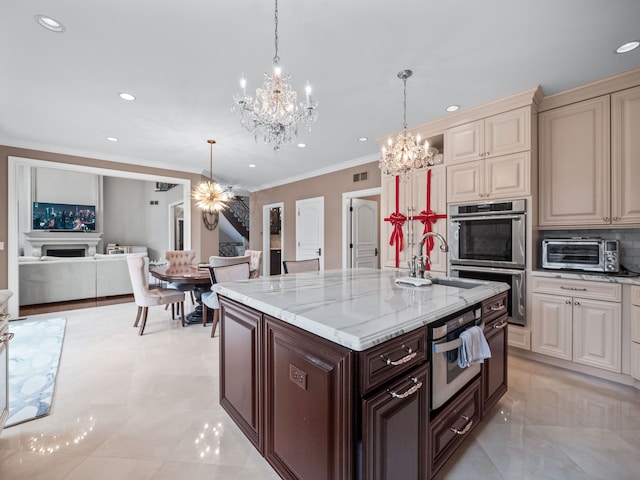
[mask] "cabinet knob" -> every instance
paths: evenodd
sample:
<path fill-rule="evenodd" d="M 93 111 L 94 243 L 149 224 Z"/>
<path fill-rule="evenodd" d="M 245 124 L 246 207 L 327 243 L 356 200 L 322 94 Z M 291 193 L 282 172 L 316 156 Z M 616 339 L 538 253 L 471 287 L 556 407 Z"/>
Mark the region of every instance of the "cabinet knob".
<path fill-rule="evenodd" d="M 605 222 L 609 222 L 610 218 L 609 220 L 609 217 L 603 217 L 603 221 Z"/>
<path fill-rule="evenodd" d="M 580 306 L 580 304 L 577 300 L 574 304 L 576 306 Z"/>
<path fill-rule="evenodd" d="M 484 152 L 486 153 L 483 155 L 488 156 L 490 155 L 490 152 Z"/>
<path fill-rule="evenodd" d="M 570 300 L 566 300 L 565 303 L 567 304 L 571 304 L 571 301 Z"/>
<path fill-rule="evenodd" d="M 615 221 L 619 221 L 621 219 L 618 217 L 613 217 L 614 222 Z"/>

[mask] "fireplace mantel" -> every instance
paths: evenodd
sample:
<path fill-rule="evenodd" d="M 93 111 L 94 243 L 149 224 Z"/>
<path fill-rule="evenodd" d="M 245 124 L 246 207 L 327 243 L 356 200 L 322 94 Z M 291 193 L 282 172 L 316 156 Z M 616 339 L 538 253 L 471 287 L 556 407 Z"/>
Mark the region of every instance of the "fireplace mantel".
<path fill-rule="evenodd" d="M 31 231 L 25 233 L 25 255 L 38 256 L 43 256 L 43 246 L 70 247 L 76 248 L 83 247 L 86 249 L 86 255 L 91 256 L 96 254 L 96 248 L 103 234 L 98 232 L 56 231 Z"/>

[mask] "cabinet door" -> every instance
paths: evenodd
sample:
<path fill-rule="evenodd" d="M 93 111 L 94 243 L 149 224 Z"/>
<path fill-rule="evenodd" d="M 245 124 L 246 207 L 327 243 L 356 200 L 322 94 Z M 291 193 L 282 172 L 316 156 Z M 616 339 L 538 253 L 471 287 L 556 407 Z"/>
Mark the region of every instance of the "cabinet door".
<path fill-rule="evenodd" d="M 491 352 L 491 358 L 485 360 L 482 365 L 481 375 L 482 387 L 482 416 L 507 392 L 507 336 L 508 316 L 505 314 L 499 317 L 485 325 L 484 333 Z"/>
<path fill-rule="evenodd" d="M 223 407 L 258 450 L 263 453 L 263 437 L 262 424 L 263 420 L 262 381 L 263 376 L 261 331 L 262 327 L 262 314 L 258 312 L 220 295 L 220 320 L 221 324 L 220 343 L 220 402 Z"/>
<path fill-rule="evenodd" d="M 532 294 L 531 343 L 531 351 L 572 361 L 572 298 L 560 296 L 541 294 Z"/>
<path fill-rule="evenodd" d="M 484 157 L 487 158 L 519 152 L 531 150 L 531 118 L 530 107 L 525 107 L 486 118 L 484 124 L 485 132 L 484 149 L 485 147 Z"/>
<path fill-rule="evenodd" d="M 0 434 L 4 426 L 8 417 L 8 344 L 10 339 L 8 325 L 8 321 L 0 321 L 0 400 Z M 0 309 L 0 318 L 2 318 L 2 313 Z"/>
<path fill-rule="evenodd" d="M 445 163 L 449 165 L 456 163 L 466 162 L 482 158 L 484 151 L 484 120 L 477 121 L 465 124 L 446 130 L 444 136 L 444 149 Z"/>
<path fill-rule="evenodd" d="M 539 116 L 540 130 L 539 181 L 540 215 L 540 226 L 602 225 L 610 223 L 610 116 L 609 95 L 542 112 Z"/>
<path fill-rule="evenodd" d="M 632 341 L 640 343 L 640 306 L 632 305 L 631 308 L 631 333 Z"/>
<path fill-rule="evenodd" d="M 574 298 L 573 317 L 573 361 L 579 363 L 617 372 L 621 372 L 621 306 L 617 303 L 604 302 L 578 298 Z"/>
<path fill-rule="evenodd" d="M 446 215 L 447 211 L 446 182 L 446 167 L 443 165 L 430 167 L 431 174 L 430 207 L 435 214 L 441 214 Z M 413 184 L 413 196 L 414 214 L 417 215 L 426 210 L 427 204 L 427 169 L 417 171 L 412 174 Z M 438 240 L 435 240 L 434 247 L 429 256 L 431 263 L 431 271 L 446 273 L 448 264 L 447 253 L 440 251 Z M 446 239 L 448 235 L 448 228 L 447 218 L 441 218 L 435 220 L 432 224 L 432 231 L 440 234 Z M 416 220 L 413 225 L 416 255 L 419 255 L 419 241 L 424 232 L 424 224 Z M 427 250 L 423 246 L 423 253 Z"/>
<path fill-rule="evenodd" d="M 354 403 L 352 354 L 348 349 L 265 315 L 265 433 L 264 456 L 283 479 L 353 479 L 352 431 Z"/>
<path fill-rule="evenodd" d="M 477 161 L 448 166 L 447 169 L 447 188 L 448 202 L 454 203 L 468 201 L 477 201 L 483 198 L 484 194 L 484 160 Z"/>
<path fill-rule="evenodd" d="M 406 222 L 402 228 L 404 240 L 403 250 L 397 250 L 396 244 L 390 245 L 391 236 L 394 230 L 393 224 L 389 221 L 384 220 L 397 210 L 404 215 L 408 217 L 407 204 L 407 181 L 399 177 L 389 176 L 383 175 L 381 179 L 381 233 L 380 245 L 381 255 L 381 266 L 386 267 L 393 268 L 397 266 L 401 268 L 407 268 L 409 245 L 408 230 L 408 222 Z"/>
<path fill-rule="evenodd" d="M 640 87 L 635 87 L 612 95 L 612 115 L 611 119 L 612 149 L 611 169 L 612 175 L 612 224 L 617 225 L 640 224 L 640 188 L 638 188 L 638 179 L 640 179 L 640 120 Z"/>
<path fill-rule="evenodd" d="M 485 159 L 485 188 L 484 186 L 485 197 L 491 199 L 516 197 L 530 195 L 530 189 L 531 178 L 530 169 L 530 152 L 523 152 L 510 155 L 489 158 Z"/>
<path fill-rule="evenodd" d="M 428 474 L 428 419 L 429 391 L 428 364 L 426 363 L 381 390 L 377 394 L 363 400 L 363 469 L 362 478 L 370 480 L 386 480 L 390 479 L 419 480 L 430 478 Z"/>
<path fill-rule="evenodd" d="M 631 345 L 631 374 L 635 379 L 640 380 L 640 343 L 633 342 Z"/>

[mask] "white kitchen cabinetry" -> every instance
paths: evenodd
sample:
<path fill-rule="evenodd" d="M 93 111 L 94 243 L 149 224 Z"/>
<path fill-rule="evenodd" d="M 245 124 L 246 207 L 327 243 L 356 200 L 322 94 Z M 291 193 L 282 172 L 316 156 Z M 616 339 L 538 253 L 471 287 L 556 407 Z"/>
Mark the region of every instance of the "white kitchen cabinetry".
<path fill-rule="evenodd" d="M 489 158 L 519 152 L 531 150 L 531 107 L 524 107 L 451 128 L 445 131 L 444 157 L 446 165 Z"/>
<path fill-rule="evenodd" d="M 463 163 L 455 164 L 447 167 L 447 181 L 448 201 L 452 203 L 470 201 L 528 196 L 530 192 L 531 176 L 531 155 L 529 151 L 508 155 L 494 157 Z"/>
<path fill-rule="evenodd" d="M 0 290 L 0 433 L 2 430 L 8 417 L 8 385 L 8 362 L 9 342 L 13 336 L 9 331 L 9 324 L 8 320 L 9 316 L 6 312 L 8 300 L 14 294 L 8 290 Z"/>
<path fill-rule="evenodd" d="M 621 293 L 621 286 L 617 284 L 550 278 L 533 277 L 532 314 L 531 322 L 532 340 L 532 351 L 615 372 L 621 372 L 622 350 L 621 330 L 622 326 Z"/>
<path fill-rule="evenodd" d="M 640 129 L 640 86 L 609 95 L 603 95 L 543 112 L 539 114 L 540 132 L 539 186 L 540 200 L 540 226 L 596 226 L 640 224 L 640 191 L 637 187 L 637 180 L 640 176 L 640 137 L 637 133 Z"/>
<path fill-rule="evenodd" d="M 403 250 L 398 252 L 397 267 L 406 269 L 412 253 L 419 256 L 419 241 L 425 228 L 423 223 L 418 219 L 410 219 L 420 215 L 427 207 L 427 171 L 431 169 L 430 207 L 433 214 L 446 215 L 446 168 L 442 165 L 417 170 L 411 173 L 408 178 L 387 176 L 382 176 L 381 182 L 382 186 L 381 203 L 382 207 L 381 246 L 382 266 L 392 268 L 396 267 L 396 256 L 397 250 L 395 245 L 390 245 L 390 239 L 394 228 L 392 222 L 383 220 L 390 217 L 391 213 L 396 211 L 396 202 L 400 213 L 407 217 L 403 226 Z M 440 251 L 440 242 L 435 238 L 435 245 L 429 256 L 431 263 L 431 272 L 447 272 L 447 254 Z M 447 238 L 447 218 L 439 218 L 432 222 L 432 230 Z"/>
<path fill-rule="evenodd" d="M 613 225 L 640 224 L 640 188 L 638 188 L 638 181 L 640 174 L 640 86 L 616 93 L 611 96 L 611 130 L 612 134 L 611 165 L 612 184 L 611 193 L 611 217 Z"/>
<path fill-rule="evenodd" d="M 632 339 L 631 348 L 631 374 L 635 379 L 640 380 L 640 286 L 631 286 L 631 341 Z"/>

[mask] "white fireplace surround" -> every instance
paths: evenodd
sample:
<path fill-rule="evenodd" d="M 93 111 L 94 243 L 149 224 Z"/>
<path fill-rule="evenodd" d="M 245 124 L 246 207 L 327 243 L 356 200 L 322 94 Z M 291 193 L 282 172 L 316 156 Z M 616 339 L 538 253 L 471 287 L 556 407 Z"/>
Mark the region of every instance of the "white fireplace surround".
<path fill-rule="evenodd" d="M 25 233 L 25 255 L 38 257 L 46 255 L 46 247 L 55 247 L 59 249 L 70 248 L 76 249 L 81 248 L 85 248 L 85 256 L 92 256 L 96 254 L 96 248 L 103 234 L 96 232 L 75 232 L 31 231 Z"/>

